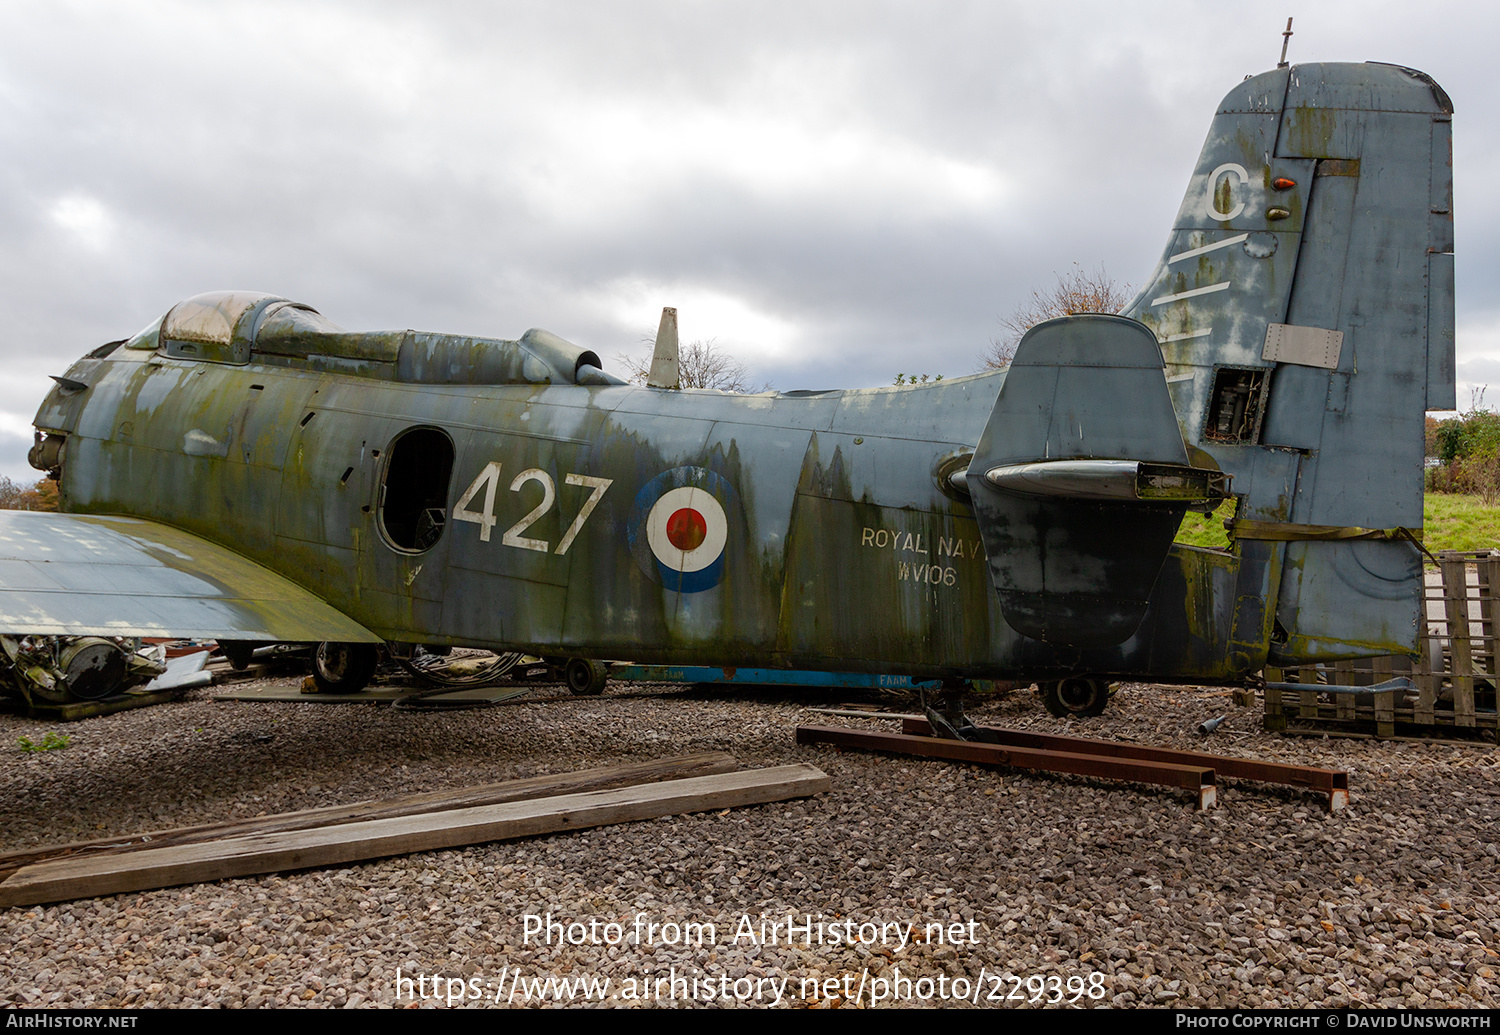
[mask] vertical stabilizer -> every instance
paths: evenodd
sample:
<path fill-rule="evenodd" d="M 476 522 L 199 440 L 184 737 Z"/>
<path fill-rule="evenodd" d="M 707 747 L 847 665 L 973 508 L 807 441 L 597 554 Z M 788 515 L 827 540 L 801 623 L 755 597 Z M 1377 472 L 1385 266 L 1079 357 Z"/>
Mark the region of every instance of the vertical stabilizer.
<path fill-rule="evenodd" d="M 1451 102 L 1422 72 L 1382 64 L 1318 64 L 1279 69 L 1244 81 L 1220 105 L 1164 255 L 1145 290 L 1126 311 L 1156 332 L 1184 439 L 1234 476 L 1237 539 L 1284 551 L 1271 638 L 1271 659 L 1281 663 L 1413 649 L 1421 590 L 1420 554 L 1402 535 L 1421 526 L 1425 409 L 1454 406 Z"/>

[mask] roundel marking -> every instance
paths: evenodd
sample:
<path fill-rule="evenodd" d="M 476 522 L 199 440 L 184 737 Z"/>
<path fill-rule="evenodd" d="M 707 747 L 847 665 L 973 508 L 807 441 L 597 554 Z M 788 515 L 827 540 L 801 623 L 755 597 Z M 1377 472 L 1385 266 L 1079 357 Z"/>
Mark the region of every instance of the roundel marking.
<path fill-rule="evenodd" d="M 727 539 L 727 521 L 723 508 L 711 494 L 697 487 L 681 487 L 665 492 L 649 510 L 646 525 L 648 543 L 656 559 L 670 570 L 686 574 L 703 570 L 721 558 Z"/>
<path fill-rule="evenodd" d="M 674 512 L 667 520 L 666 531 L 667 537 L 672 546 L 685 552 L 694 550 L 703 543 L 707 535 L 707 522 L 699 511 L 687 506 Z"/>
<path fill-rule="evenodd" d="M 629 535 L 633 550 L 644 572 L 670 590 L 689 594 L 713 588 L 722 579 L 730 523 L 725 507 L 736 499 L 731 483 L 707 469 L 688 467 L 668 470 L 647 483 L 637 496 Z"/>

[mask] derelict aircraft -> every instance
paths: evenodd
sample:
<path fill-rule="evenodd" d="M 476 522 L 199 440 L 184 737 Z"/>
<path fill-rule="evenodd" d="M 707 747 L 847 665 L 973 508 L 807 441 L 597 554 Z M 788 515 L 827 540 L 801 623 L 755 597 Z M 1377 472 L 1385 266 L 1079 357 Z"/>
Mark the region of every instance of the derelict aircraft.
<path fill-rule="evenodd" d="M 49 637 L 173 636 L 340 644 L 328 678 L 362 684 L 378 644 L 476 647 L 570 658 L 1040 680 L 1055 705 L 1085 715 L 1103 709 L 1107 680 L 1237 684 L 1272 666 L 1415 651 L 1420 590 L 1424 411 L 1455 407 L 1450 99 L 1426 74 L 1374 63 L 1285 66 L 1238 83 L 1221 102 L 1157 267 L 1125 314 L 1071 316 L 1032 328 L 1006 371 L 912 386 L 747 395 L 628 385 L 603 372 L 597 355 L 542 330 L 509 340 L 406 331 L 347 333 L 304 304 L 243 291 L 195 296 L 130 338 L 99 347 L 71 366 L 39 408 L 31 463 L 59 480 L 63 515 L 4 513 L 0 529 L 0 629 L 10 662 Z M 1184 514 L 1233 502 L 1230 550 L 1173 544 Z M 655 385 L 670 384 L 670 344 L 658 348 Z"/>

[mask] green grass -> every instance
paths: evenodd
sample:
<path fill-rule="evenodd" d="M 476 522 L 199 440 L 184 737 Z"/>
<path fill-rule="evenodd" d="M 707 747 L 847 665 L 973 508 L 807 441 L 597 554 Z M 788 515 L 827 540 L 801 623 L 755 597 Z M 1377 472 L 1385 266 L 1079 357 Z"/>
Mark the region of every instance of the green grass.
<path fill-rule="evenodd" d="M 1442 493 L 1426 493 L 1424 503 L 1424 527 L 1423 544 L 1434 554 L 1441 550 L 1473 551 L 1500 546 L 1500 506 L 1485 505 L 1479 496 Z M 1227 548 L 1229 544 L 1223 525 L 1224 518 L 1230 513 L 1229 508 L 1222 507 L 1212 515 L 1187 514 L 1176 537 L 1176 542 L 1197 547 Z"/>
<path fill-rule="evenodd" d="M 1424 546 L 1434 554 L 1441 550 L 1471 551 L 1500 546 L 1500 507 L 1485 505 L 1479 496 L 1442 493 L 1427 493 L 1424 504 Z"/>
<path fill-rule="evenodd" d="M 27 736 L 18 736 L 18 742 L 22 751 L 32 753 L 64 749 L 68 747 L 71 741 L 70 735 L 50 731 L 45 734 L 40 742 L 34 742 Z"/>
<path fill-rule="evenodd" d="M 1187 513 L 1174 540 L 1178 543 L 1197 547 L 1226 549 L 1230 546 L 1228 536 L 1224 526 L 1224 520 L 1233 511 L 1232 507 L 1222 506 L 1209 516 L 1192 512 Z"/>

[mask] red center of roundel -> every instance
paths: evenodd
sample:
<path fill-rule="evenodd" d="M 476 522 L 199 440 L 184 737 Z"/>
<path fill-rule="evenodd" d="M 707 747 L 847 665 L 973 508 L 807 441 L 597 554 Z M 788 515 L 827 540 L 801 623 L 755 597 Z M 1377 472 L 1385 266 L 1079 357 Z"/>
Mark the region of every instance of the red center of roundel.
<path fill-rule="evenodd" d="M 674 512 L 668 519 L 666 525 L 666 535 L 668 540 L 675 548 L 684 552 L 689 552 L 700 546 L 706 538 L 707 532 L 706 521 L 700 512 L 691 508 L 683 508 Z"/>

